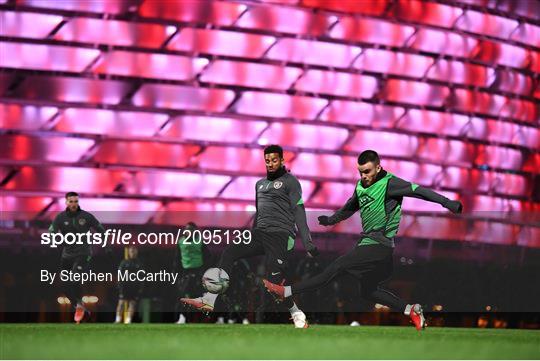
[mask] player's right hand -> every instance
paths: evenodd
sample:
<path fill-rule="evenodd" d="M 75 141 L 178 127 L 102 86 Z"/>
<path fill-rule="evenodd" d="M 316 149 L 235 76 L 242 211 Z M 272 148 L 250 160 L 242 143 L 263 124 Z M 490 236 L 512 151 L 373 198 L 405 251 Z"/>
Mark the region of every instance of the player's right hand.
<path fill-rule="evenodd" d="M 327 226 L 331 225 L 330 220 L 329 222 L 329 218 L 330 217 L 322 215 L 324 216 L 319 216 L 318 219 L 320 225 Z"/>

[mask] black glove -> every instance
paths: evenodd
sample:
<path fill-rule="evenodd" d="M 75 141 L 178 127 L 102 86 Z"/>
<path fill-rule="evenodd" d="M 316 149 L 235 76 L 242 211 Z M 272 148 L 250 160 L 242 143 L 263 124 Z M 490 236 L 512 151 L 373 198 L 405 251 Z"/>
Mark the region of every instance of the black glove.
<path fill-rule="evenodd" d="M 449 200 L 445 206 L 448 209 L 453 213 L 458 214 L 462 213 L 463 207 L 462 203 L 458 201 Z"/>
<path fill-rule="evenodd" d="M 309 257 L 314 258 L 318 256 L 319 256 L 320 253 L 317 247 L 315 247 L 313 248 L 307 252 Z"/>
<path fill-rule="evenodd" d="M 331 225 L 330 221 L 328 216 L 326 216 L 322 215 L 324 216 L 319 216 L 318 219 L 320 225 L 327 226 Z"/>

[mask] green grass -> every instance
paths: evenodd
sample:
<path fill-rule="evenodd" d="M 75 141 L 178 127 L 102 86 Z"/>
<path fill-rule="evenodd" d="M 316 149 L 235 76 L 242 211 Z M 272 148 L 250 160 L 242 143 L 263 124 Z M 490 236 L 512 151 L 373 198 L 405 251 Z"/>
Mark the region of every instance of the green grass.
<path fill-rule="evenodd" d="M 411 327 L 384 327 L 314 326 L 305 330 L 296 330 L 290 325 L 225 325 L 203 324 L 182 325 L 168 324 L 142 324 L 122 325 L 100 324 L 0 324 L 0 359 L 202 359 L 402 359 L 540 359 L 540 331 L 491 329 L 430 328 L 420 333 Z"/>

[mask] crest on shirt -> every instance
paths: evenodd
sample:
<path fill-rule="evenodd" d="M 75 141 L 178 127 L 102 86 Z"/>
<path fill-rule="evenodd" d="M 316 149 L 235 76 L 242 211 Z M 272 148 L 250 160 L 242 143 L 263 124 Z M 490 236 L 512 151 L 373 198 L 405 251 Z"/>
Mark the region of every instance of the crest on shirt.
<path fill-rule="evenodd" d="M 67 221 L 65 221 L 64 224 L 67 225 L 70 223 Z"/>
<path fill-rule="evenodd" d="M 273 187 L 276 189 L 280 189 L 282 187 L 283 183 L 281 181 L 277 181 L 273 183 Z"/>
<path fill-rule="evenodd" d="M 78 222 L 80 226 L 84 226 L 86 223 L 86 219 L 82 218 L 81 217 L 78 221 Z"/>

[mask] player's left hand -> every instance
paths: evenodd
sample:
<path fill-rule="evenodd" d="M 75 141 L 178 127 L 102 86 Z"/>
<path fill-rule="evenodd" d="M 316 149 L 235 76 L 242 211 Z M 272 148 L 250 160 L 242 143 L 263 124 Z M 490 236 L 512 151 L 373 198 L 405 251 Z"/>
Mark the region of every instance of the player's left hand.
<path fill-rule="evenodd" d="M 451 200 L 446 204 L 446 208 L 450 210 L 452 212 L 456 214 L 458 214 L 462 213 L 463 209 L 463 206 L 461 202 L 459 201 L 455 201 Z"/>

